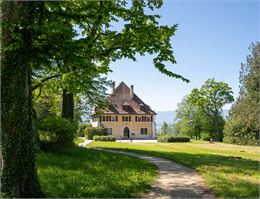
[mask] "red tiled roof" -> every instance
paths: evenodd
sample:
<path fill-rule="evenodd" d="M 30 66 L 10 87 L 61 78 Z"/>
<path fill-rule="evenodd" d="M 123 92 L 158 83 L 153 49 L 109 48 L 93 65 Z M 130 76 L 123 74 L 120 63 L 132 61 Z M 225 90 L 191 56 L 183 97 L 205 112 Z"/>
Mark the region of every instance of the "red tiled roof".
<path fill-rule="evenodd" d="M 110 95 L 108 99 L 110 103 L 110 105 L 106 109 L 102 111 L 105 114 L 146 114 L 155 115 L 156 113 L 147 105 L 133 92 L 133 94 L 131 97 L 131 89 L 123 82 L 121 82 L 111 95 Z"/>

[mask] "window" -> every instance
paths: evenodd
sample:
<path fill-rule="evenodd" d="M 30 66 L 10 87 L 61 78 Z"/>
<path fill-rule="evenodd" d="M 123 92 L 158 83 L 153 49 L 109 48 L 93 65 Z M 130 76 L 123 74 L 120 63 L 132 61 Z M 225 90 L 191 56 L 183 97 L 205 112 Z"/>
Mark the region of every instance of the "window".
<path fill-rule="evenodd" d="M 106 116 L 106 121 L 111 121 L 111 116 Z"/>
<path fill-rule="evenodd" d="M 127 121 L 131 122 L 131 116 L 122 116 L 122 121 L 125 122 L 129 122 Z"/>
<path fill-rule="evenodd" d="M 110 121 L 114 122 L 118 121 L 118 116 L 102 116 L 101 119 L 102 122 L 112 122 Z"/>
<path fill-rule="evenodd" d="M 137 122 L 141 122 L 142 121 L 142 117 L 138 116 L 138 118 L 136 115 L 136 120 Z"/>
<path fill-rule="evenodd" d="M 147 128 L 141 128 L 141 135 L 147 135 Z"/>
<path fill-rule="evenodd" d="M 108 135 L 112 135 L 112 128 L 105 128 L 106 131 Z"/>
<path fill-rule="evenodd" d="M 152 122 L 152 116 L 136 116 L 135 119 L 136 122 Z"/>
<path fill-rule="evenodd" d="M 130 110 L 130 106 L 128 105 L 123 105 L 122 108 L 123 110 L 128 112 Z"/>
<path fill-rule="evenodd" d="M 118 120 L 118 116 L 111 116 L 111 121 L 113 122 L 117 122 Z"/>

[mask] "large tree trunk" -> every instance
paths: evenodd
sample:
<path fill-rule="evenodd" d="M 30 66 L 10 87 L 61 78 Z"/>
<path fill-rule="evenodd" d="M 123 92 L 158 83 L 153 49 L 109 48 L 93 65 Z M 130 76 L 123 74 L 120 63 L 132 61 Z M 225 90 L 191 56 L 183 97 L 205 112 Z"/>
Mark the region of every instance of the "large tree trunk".
<path fill-rule="evenodd" d="M 72 121 L 74 120 L 74 97 L 72 93 L 68 93 L 68 92 L 65 88 L 63 91 L 62 108 L 62 117 L 68 119 Z"/>
<path fill-rule="evenodd" d="M 217 135 L 216 134 L 217 140 L 217 141 L 221 142 L 223 141 L 222 138 L 222 129 L 221 131 L 219 124 L 220 126 L 219 121 L 219 115 L 217 111 L 215 111 L 213 118 L 214 118 L 213 121 L 213 128 L 215 131 Z"/>
<path fill-rule="evenodd" d="M 32 96 L 30 90 L 30 83 L 31 70 L 29 62 L 30 58 L 31 40 L 31 33 L 27 28 L 32 19 L 31 12 L 32 14 L 33 4 L 29 2 L 2 1 L 2 22 L 8 25 L 2 29 L 1 76 L 1 153 L 2 162 L 1 185 L 1 190 L 4 197 L 30 197 L 30 198 L 42 196 L 37 178 L 37 174 L 35 164 L 35 154 L 36 150 L 35 143 L 35 129 L 33 128 L 32 105 Z M 13 44 L 15 47 L 6 51 L 7 47 Z M 9 30 L 11 26 L 13 29 Z"/>

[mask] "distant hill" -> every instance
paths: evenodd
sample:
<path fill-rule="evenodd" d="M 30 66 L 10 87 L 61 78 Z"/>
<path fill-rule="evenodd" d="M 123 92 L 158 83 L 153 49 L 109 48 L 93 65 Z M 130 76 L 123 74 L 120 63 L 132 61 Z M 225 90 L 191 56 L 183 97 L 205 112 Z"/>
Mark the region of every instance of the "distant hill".
<path fill-rule="evenodd" d="M 176 111 L 156 111 L 157 115 L 156 116 L 156 125 L 157 129 L 161 129 L 160 128 L 162 125 L 164 121 L 168 123 L 171 123 L 172 124 L 176 116 Z M 223 110 L 223 115 L 225 119 L 228 115 L 229 110 Z"/>
<path fill-rule="evenodd" d="M 174 120 L 176 116 L 176 111 L 156 111 L 157 115 L 156 116 L 156 128 L 159 129 L 160 129 L 164 121 L 168 123 L 173 123 Z"/>

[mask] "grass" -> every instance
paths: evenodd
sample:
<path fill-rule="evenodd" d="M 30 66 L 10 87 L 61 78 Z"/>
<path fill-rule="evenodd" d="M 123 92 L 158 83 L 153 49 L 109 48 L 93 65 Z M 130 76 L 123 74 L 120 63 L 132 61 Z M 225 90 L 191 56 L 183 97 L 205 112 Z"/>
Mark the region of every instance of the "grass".
<path fill-rule="evenodd" d="M 130 151 L 161 157 L 175 161 L 188 166 L 197 170 L 201 176 L 205 179 L 206 184 L 213 192 L 217 197 L 230 198 L 259 198 L 259 184 L 260 176 L 259 171 L 260 149 L 259 147 L 243 146 L 220 143 L 211 143 L 200 141 L 193 141 L 190 143 L 122 143 L 118 142 L 114 143 L 100 142 L 94 142 L 90 143 L 90 147 L 97 147 Z"/>
<path fill-rule="evenodd" d="M 85 138 L 83 137 L 77 137 L 74 139 L 74 143 L 77 144 L 83 143 L 85 140 Z"/>
<path fill-rule="evenodd" d="M 40 184 L 47 197 L 52 198 L 103 198 L 112 198 L 135 197 L 147 190 L 154 181 L 157 174 L 157 167 L 146 161 L 137 158 L 104 152 L 91 149 L 76 147 L 72 148 L 56 152 L 40 152 L 37 159 L 37 165 Z"/>

